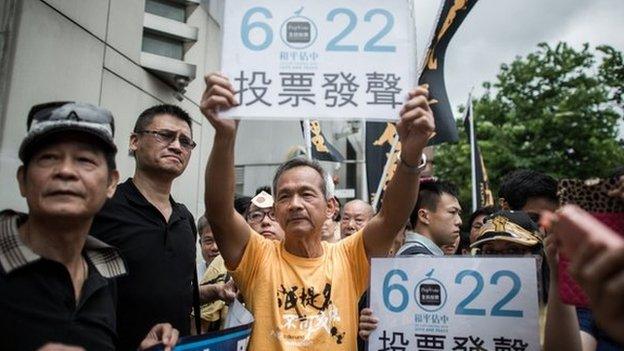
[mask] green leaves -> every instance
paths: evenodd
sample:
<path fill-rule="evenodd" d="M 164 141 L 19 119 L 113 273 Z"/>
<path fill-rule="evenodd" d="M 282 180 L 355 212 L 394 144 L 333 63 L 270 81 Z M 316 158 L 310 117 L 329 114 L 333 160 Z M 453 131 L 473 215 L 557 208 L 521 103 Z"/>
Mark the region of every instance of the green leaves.
<path fill-rule="evenodd" d="M 536 51 L 524 57 L 518 57 L 510 64 L 502 64 L 496 81 L 483 83 L 484 95 L 473 99 L 476 134 L 495 195 L 501 178 L 513 169 L 528 168 L 545 172 L 557 178 L 567 177 L 584 178 L 609 176 L 614 168 L 624 164 L 624 152 L 621 141 L 617 139 L 618 123 L 623 120 L 624 98 L 624 61 L 622 53 L 608 46 L 600 46 L 593 52 L 587 44 L 577 50 L 565 43 L 561 42 L 553 47 L 545 43 L 538 44 Z M 470 156 L 468 143 L 465 137 L 456 144 L 441 144 L 436 151 L 436 175 L 456 182 L 461 190 L 461 202 L 465 209 L 470 209 Z M 462 121 L 458 121 L 458 128 L 463 131 Z"/>

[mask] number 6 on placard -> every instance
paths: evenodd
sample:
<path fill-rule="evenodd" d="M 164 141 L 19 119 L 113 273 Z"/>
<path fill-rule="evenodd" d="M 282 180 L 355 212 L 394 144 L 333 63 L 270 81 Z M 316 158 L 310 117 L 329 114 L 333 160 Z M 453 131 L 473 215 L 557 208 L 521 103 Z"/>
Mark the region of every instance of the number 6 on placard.
<path fill-rule="evenodd" d="M 389 286 L 389 281 L 394 275 L 398 275 L 401 279 L 401 281 L 407 281 L 408 279 L 407 274 L 403 270 L 395 269 L 388 272 L 384 278 L 383 287 L 383 300 L 385 307 L 389 310 L 393 312 L 402 312 L 406 308 L 408 304 L 409 296 L 408 292 L 404 286 L 399 283 L 391 284 Z M 396 306 L 391 304 L 390 299 L 390 295 L 393 290 L 398 291 L 401 296 L 401 302 Z"/>
<path fill-rule="evenodd" d="M 271 28 L 268 24 L 258 21 L 249 23 L 252 16 L 257 13 L 264 15 L 267 19 L 272 19 L 273 17 L 270 11 L 263 7 L 253 7 L 246 12 L 241 23 L 241 38 L 244 45 L 251 50 L 258 51 L 266 49 L 271 43 L 273 39 L 273 32 Z M 249 37 L 251 30 L 257 28 L 258 28 L 264 31 L 265 35 L 264 41 L 260 44 L 257 45 L 252 43 Z"/>

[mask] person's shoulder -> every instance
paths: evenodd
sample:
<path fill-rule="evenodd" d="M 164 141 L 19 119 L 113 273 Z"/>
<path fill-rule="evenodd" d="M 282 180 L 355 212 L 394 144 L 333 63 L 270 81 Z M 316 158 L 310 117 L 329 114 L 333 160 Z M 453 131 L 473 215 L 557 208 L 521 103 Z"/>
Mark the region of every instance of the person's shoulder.
<path fill-rule="evenodd" d="M 194 221 L 194 217 L 192 213 L 185 204 L 177 201 L 176 200 L 173 196 L 170 196 L 171 202 L 174 208 L 174 211 L 178 212 L 181 216 L 185 217 L 192 221 Z"/>
<path fill-rule="evenodd" d="M 266 259 L 272 259 L 270 258 L 280 259 L 281 255 L 280 253 L 283 247 L 283 240 L 273 240 L 266 238 L 254 230 L 253 228 L 249 227 L 250 233 L 249 241 L 246 247 L 252 247 L 254 251 L 258 254 L 262 255 Z"/>
<path fill-rule="evenodd" d="M 23 213 L 10 209 L 5 209 L 0 211 L 0 221 L 8 221 L 12 220 L 17 217 L 19 221 L 23 220 L 28 216 L 24 213 Z"/>
<path fill-rule="evenodd" d="M 178 209 L 183 215 L 191 220 L 194 220 L 194 217 L 190 210 L 186 207 L 183 203 L 175 202 L 175 204 Z"/>
<path fill-rule="evenodd" d="M 362 251 L 361 252 L 365 253 L 365 249 L 363 232 L 364 231 L 360 230 L 355 233 L 336 242 L 332 243 L 327 242 L 323 242 L 324 246 L 328 253 L 336 252 L 340 252 L 342 256 L 352 259 L 352 255 L 356 252 Z"/>
<path fill-rule="evenodd" d="M 116 190 L 112 198 L 114 198 L 119 197 L 128 193 L 132 191 L 134 187 L 132 183 L 132 178 L 129 178 L 124 181 L 120 183 L 117 184 Z"/>
<path fill-rule="evenodd" d="M 127 204 L 127 197 L 126 195 L 130 193 L 132 185 L 130 184 L 131 180 L 130 178 L 124 182 L 118 184 L 114 193 L 113 196 L 106 200 L 102 210 L 110 210 L 115 208 L 120 205 Z"/>
<path fill-rule="evenodd" d="M 410 243 L 405 245 L 398 250 L 397 256 L 432 256 L 435 254 L 425 246 L 419 243 Z"/>
<path fill-rule="evenodd" d="M 355 245 L 361 241 L 363 241 L 363 230 L 361 229 L 357 231 L 357 232 L 334 243 L 328 243 L 328 245 L 336 245 L 337 247 L 342 246 L 344 246 Z"/>

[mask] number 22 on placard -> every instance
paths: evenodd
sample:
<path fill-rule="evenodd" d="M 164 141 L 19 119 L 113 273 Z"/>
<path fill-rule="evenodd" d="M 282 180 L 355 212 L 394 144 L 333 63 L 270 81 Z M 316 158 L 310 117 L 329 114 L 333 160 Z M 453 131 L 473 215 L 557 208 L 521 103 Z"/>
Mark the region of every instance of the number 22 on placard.
<path fill-rule="evenodd" d="M 513 283 L 512 289 L 498 302 L 492 308 L 490 315 L 494 316 L 511 317 L 523 317 L 523 311 L 515 310 L 506 310 L 502 308 L 513 299 L 519 292 L 521 288 L 521 281 L 517 274 L 508 270 L 502 270 L 494 273 L 490 280 L 490 284 L 497 285 L 500 278 L 507 277 L 511 279 Z M 472 292 L 457 305 L 455 312 L 458 315 L 467 315 L 484 316 L 486 313 L 485 309 L 477 308 L 468 308 L 467 305 L 477 298 L 483 289 L 484 285 L 483 278 L 479 272 L 472 270 L 463 270 L 455 277 L 455 283 L 461 285 L 465 277 L 473 277 L 476 282 L 475 287 Z"/>
<path fill-rule="evenodd" d="M 271 11 L 264 7 L 252 7 L 244 14 L 241 25 L 241 39 L 244 45 L 249 49 L 255 51 L 260 51 L 266 49 L 273 42 L 273 29 L 266 23 L 258 21 L 251 22 L 251 17 L 257 14 L 261 15 L 268 19 L 274 18 Z M 352 10 L 345 8 L 336 8 L 329 12 L 327 16 L 327 21 L 334 22 L 337 16 L 341 15 L 345 15 L 348 20 L 346 27 L 337 35 L 329 41 L 326 47 L 327 51 L 357 52 L 359 49 L 358 45 L 350 44 L 340 44 L 339 42 L 346 38 L 352 31 L 356 29 L 357 21 L 357 16 Z M 377 8 L 367 11 L 364 17 L 364 22 L 371 22 L 373 17 L 380 16 L 386 19 L 383 28 L 365 43 L 363 51 L 368 52 L 396 52 L 396 46 L 392 45 L 380 45 L 378 44 L 386 35 L 390 33 L 394 25 L 394 16 L 389 11 Z M 258 29 L 264 31 L 264 39 L 261 43 L 257 44 L 252 43 L 250 39 L 250 32 L 254 29 Z"/>
<path fill-rule="evenodd" d="M 386 308 L 392 312 L 398 313 L 404 311 L 408 304 L 409 296 L 407 289 L 400 283 L 390 284 L 390 280 L 397 275 L 403 283 L 409 279 L 407 275 L 403 270 L 395 269 L 388 272 L 384 278 L 383 287 L 383 301 Z M 523 318 L 523 311 L 519 310 L 508 310 L 502 308 L 517 296 L 521 289 L 521 281 L 517 274 L 508 270 L 501 270 L 494 273 L 490 280 L 490 285 L 497 285 L 501 278 L 510 278 L 513 284 L 510 291 L 492 307 L 491 316 Z M 483 276 L 478 271 L 470 270 L 463 270 L 456 275 L 455 279 L 455 283 L 459 285 L 463 285 L 463 281 L 469 277 L 473 278 L 476 283 L 474 289 L 455 307 L 455 314 L 459 315 L 486 316 L 486 310 L 482 308 L 472 308 L 467 306 L 472 302 L 480 295 L 484 287 L 484 283 Z M 393 291 L 398 292 L 401 298 L 398 304 L 392 304 L 390 300 L 390 295 Z"/>

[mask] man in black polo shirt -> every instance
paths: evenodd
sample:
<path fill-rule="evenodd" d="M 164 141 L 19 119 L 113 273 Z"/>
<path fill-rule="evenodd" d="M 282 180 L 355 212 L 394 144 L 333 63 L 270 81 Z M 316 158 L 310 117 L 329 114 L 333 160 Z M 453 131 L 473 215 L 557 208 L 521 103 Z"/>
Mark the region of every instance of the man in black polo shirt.
<path fill-rule="evenodd" d="M 93 217 L 100 209 L 108 196 L 112 196 L 119 176 L 115 166 L 116 147 L 113 141 L 114 124 L 110 112 L 88 104 L 58 102 L 33 106 L 28 117 L 28 133 L 20 147 L 19 156 L 23 163 L 18 170 L 17 178 L 22 196 L 26 198 L 29 215 L 10 211 L 0 212 L 0 327 L 3 334 L 0 343 L 1 350 L 34 350 L 48 343 L 58 343 L 76 345 L 89 350 L 114 350 L 116 346 L 115 310 L 116 296 L 114 278 L 126 274 L 126 268 L 117 250 L 88 235 Z M 152 346 L 164 338 L 170 346 L 176 343 L 177 333 L 168 325 L 157 325 L 142 343 L 141 348 Z"/>
<path fill-rule="evenodd" d="M 129 275 L 118 279 L 118 316 L 117 323 L 121 350 L 134 350 L 153 323 L 169 322 L 185 336 L 190 332 L 190 314 L 193 303 L 192 283 L 195 270 L 195 240 L 196 230 L 193 217 L 184 205 L 175 202 L 170 194 L 172 182 L 185 171 L 195 144 L 192 139 L 191 119 L 185 111 L 174 105 L 158 105 L 145 110 L 138 118 L 130 138 L 130 149 L 134 156 L 136 163 L 134 176 L 118 186 L 113 198 L 108 201 L 94 219 L 91 231 L 92 235 L 111 245 L 119 248 L 129 270 Z"/>

